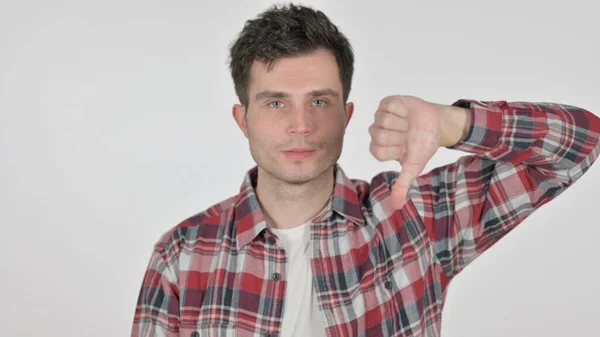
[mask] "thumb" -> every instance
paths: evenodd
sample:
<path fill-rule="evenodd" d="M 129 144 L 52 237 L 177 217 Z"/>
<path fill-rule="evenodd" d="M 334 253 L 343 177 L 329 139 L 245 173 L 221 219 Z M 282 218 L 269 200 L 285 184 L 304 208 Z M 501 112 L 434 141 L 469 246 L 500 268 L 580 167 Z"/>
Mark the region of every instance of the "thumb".
<path fill-rule="evenodd" d="M 392 199 L 396 208 L 397 209 L 401 209 L 404 205 L 406 201 L 406 197 L 410 186 L 416 177 L 418 177 L 419 173 L 416 166 L 412 165 L 403 165 L 402 170 L 399 176 L 396 181 L 392 187 Z"/>

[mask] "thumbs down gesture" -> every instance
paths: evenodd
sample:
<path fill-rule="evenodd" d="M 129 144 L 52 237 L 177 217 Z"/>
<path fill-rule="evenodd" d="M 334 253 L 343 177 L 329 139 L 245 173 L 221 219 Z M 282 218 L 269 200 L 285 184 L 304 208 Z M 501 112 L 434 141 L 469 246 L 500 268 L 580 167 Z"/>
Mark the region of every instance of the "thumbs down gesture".
<path fill-rule="evenodd" d="M 468 109 L 431 103 L 413 96 L 394 95 L 383 98 L 375 114 L 375 120 L 368 130 L 371 136 L 370 151 L 373 156 L 380 161 L 397 160 L 401 166 L 400 174 L 392 188 L 392 196 L 394 205 L 399 209 L 405 204 L 408 190 L 411 184 L 423 171 L 426 165 L 436 152 L 439 147 L 454 145 L 466 135 L 470 121 L 470 115 Z"/>

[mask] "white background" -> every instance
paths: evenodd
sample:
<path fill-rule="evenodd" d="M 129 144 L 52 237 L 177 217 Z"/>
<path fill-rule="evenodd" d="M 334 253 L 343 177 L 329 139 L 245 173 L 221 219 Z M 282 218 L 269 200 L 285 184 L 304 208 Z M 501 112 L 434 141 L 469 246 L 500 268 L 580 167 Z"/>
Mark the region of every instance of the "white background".
<path fill-rule="evenodd" d="M 138 294 L 151 249 L 162 233 L 209 206 L 237 193 L 247 170 L 254 165 L 246 140 L 231 116 L 231 105 L 237 103 L 228 69 L 228 47 L 245 22 L 269 6 L 268 1 L 93 1 L 0 1 L 0 299 L 0 336 L 128 336 Z M 356 53 L 356 68 L 351 99 L 357 107 L 347 132 L 340 163 L 350 177 L 369 181 L 378 171 L 401 168 L 394 162 L 380 163 L 370 155 L 368 129 L 380 99 L 391 94 L 411 94 L 433 102 L 449 104 L 458 99 L 559 102 L 574 105 L 599 113 L 600 65 L 600 28 L 595 1 L 548 2 L 544 1 L 316 1 L 306 2 L 324 11 L 350 39 Z M 600 297 L 597 239 L 600 235 L 597 192 L 600 185 L 600 164 L 596 164 L 576 184 L 550 204 L 543 207 L 461 273 L 451 284 L 443 317 L 442 334 L 446 337 L 516 336 L 589 336 L 597 334 Z M 425 171 L 456 160 L 466 153 L 441 148 Z"/>

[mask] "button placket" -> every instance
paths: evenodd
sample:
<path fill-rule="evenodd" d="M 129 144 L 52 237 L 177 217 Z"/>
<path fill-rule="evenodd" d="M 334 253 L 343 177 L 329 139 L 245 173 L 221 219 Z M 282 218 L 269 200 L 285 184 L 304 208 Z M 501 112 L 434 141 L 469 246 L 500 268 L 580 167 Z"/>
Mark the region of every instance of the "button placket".
<path fill-rule="evenodd" d="M 271 273 L 271 277 L 274 281 L 278 281 L 281 280 L 282 277 L 280 272 L 274 271 Z M 269 236 L 266 241 L 268 245 L 275 246 L 276 248 L 276 243 L 277 241 L 275 237 L 271 236 Z M 274 269 L 274 270 L 278 270 L 279 269 L 279 265 L 280 264 L 276 263 Z"/>

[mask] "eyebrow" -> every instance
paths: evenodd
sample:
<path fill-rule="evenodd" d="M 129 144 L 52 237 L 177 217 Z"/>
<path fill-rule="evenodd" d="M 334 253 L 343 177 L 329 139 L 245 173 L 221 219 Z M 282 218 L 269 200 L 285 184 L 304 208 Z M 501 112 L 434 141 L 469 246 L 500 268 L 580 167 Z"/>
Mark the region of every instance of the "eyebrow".
<path fill-rule="evenodd" d="M 259 93 L 255 96 L 255 99 L 258 100 L 266 98 L 288 98 L 291 96 L 289 93 L 277 91 L 266 90 Z M 340 96 L 338 92 L 330 88 L 322 89 L 313 90 L 307 93 L 305 96 L 306 97 L 331 96 L 337 98 Z"/>

